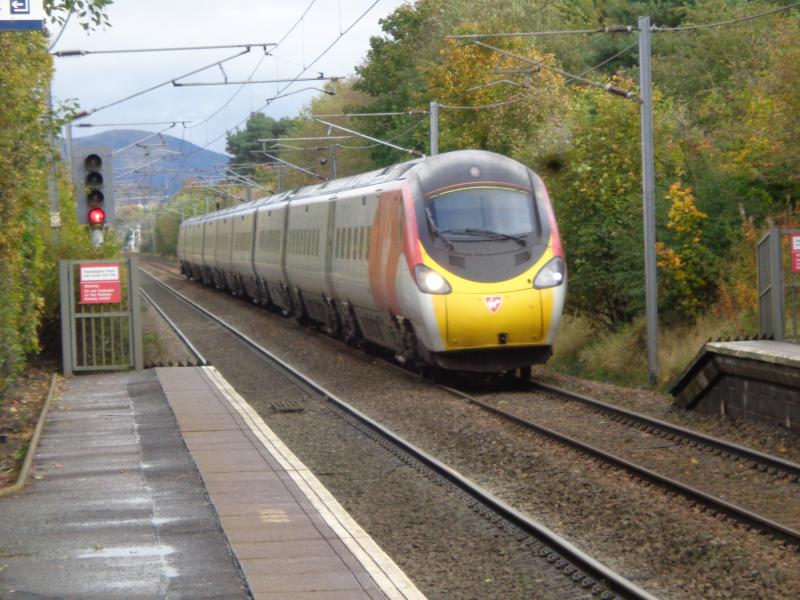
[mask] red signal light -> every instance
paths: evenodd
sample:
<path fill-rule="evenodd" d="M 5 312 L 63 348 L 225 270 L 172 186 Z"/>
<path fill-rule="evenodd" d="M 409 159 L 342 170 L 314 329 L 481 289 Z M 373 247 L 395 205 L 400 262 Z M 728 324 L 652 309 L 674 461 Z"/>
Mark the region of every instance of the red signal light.
<path fill-rule="evenodd" d="M 102 225 L 105 221 L 106 216 L 104 211 L 100 208 L 94 208 L 88 212 L 88 218 L 90 225 Z"/>

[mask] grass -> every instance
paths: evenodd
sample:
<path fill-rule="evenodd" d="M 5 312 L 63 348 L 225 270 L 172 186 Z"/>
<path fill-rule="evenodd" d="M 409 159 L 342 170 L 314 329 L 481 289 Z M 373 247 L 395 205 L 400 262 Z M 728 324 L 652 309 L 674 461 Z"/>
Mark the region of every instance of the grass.
<path fill-rule="evenodd" d="M 162 362 L 164 357 L 164 345 L 162 340 L 156 333 L 146 332 L 143 335 L 143 355 L 145 364 L 157 364 Z"/>
<path fill-rule="evenodd" d="M 554 370 L 585 378 L 606 381 L 628 386 L 642 387 L 647 385 L 648 370 L 646 326 L 643 318 L 621 327 L 614 332 L 594 326 L 587 318 L 566 314 L 555 342 L 554 354 L 547 366 Z M 750 319 L 725 317 L 711 312 L 690 325 L 669 326 L 660 328 L 658 349 L 659 369 L 659 389 L 665 391 L 675 378 L 679 376 L 710 338 L 742 336 L 755 333 Z"/>

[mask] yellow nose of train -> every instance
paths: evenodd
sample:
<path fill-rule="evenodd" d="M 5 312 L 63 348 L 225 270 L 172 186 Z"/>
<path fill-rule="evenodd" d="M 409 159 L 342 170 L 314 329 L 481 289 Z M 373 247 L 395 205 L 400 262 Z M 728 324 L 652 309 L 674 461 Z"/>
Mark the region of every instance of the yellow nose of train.
<path fill-rule="evenodd" d="M 530 271 L 505 281 L 488 283 L 467 280 L 445 270 L 423 253 L 425 263 L 442 276 L 450 284 L 451 290 L 449 294 L 437 296 L 435 303 L 435 313 L 441 336 L 448 351 L 535 345 L 545 343 L 547 335 L 561 311 L 553 309 L 563 301 L 561 286 L 544 289 L 535 289 L 533 284 L 538 271 L 553 258 L 552 252 L 547 252 Z"/>

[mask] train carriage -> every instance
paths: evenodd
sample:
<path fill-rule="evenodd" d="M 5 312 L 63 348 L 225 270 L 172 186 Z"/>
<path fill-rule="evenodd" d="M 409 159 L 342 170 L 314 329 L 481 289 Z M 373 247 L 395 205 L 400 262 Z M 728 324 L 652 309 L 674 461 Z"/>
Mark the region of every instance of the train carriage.
<path fill-rule="evenodd" d="M 385 169 L 295 190 L 183 222 L 179 236 L 202 240 L 204 264 L 195 264 L 200 254 L 183 242 L 179 243 L 182 271 L 211 273 L 212 283 L 317 324 L 328 332 L 351 341 L 363 339 L 392 350 L 399 361 L 438 365 L 449 369 L 494 372 L 526 367 L 549 358 L 561 317 L 566 291 L 566 267 L 559 232 L 543 180 L 519 162 L 485 151 L 458 151 L 399 164 Z M 193 233 L 199 222 L 204 226 L 202 238 Z"/>

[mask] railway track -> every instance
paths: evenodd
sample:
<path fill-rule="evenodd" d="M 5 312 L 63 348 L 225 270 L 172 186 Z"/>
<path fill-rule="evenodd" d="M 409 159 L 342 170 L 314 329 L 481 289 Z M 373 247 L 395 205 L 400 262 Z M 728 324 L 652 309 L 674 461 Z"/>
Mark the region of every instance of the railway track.
<path fill-rule="evenodd" d="M 656 485 L 669 493 L 681 495 L 702 509 L 722 518 L 730 518 L 747 527 L 753 528 L 800 551 L 800 531 L 759 513 L 693 486 L 587 442 L 513 413 L 470 393 L 456 387 L 437 383 L 437 387 L 468 402 L 497 417 L 576 450 L 589 457 L 620 469 L 638 479 Z M 553 386 L 531 381 L 534 387 L 563 398 L 578 402 L 594 411 L 609 415 L 616 420 L 678 444 L 684 444 L 693 448 L 703 448 L 717 456 L 734 461 L 740 461 L 766 474 L 796 482 L 800 479 L 800 465 L 729 441 L 714 437 Z M 156 267 L 173 275 L 179 275 L 178 270 L 157 262 Z M 385 362 L 389 366 L 412 376 L 416 375 L 393 363 Z"/>
<path fill-rule="evenodd" d="M 654 596 L 582 551 L 567 540 L 525 514 L 515 509 L 455 470 L 383 426 L 277 356 L 235 327 L 143 269 L 153 282 L 236 338 L 270 364 L 276 365 L 291 379 L 306 390 L 310 390 L 321 400 L 333 406 L 382 445 L 389 445 L 392 453 L 403 453 L 404 461 L 417 463 L 433 477 L 458 490 L 469 498 L 474 510 L 516 537 L 524 548 L 543 558 L 572 584 L 571 597 L 579 598 L 596 597 L 606 600 L 617 598 L 654 599 Z M 173 322 L 173 327 L 184 340 L 189 340 Z M 200 362 L 206 360 L 199 352 L 194 352 Z M 148 296 L 150 303 L 157 304 Z M 173 274 L 172 270 L 164 269 Z"/>
<path fill-rule="evenodd" d="M 732 518 L 743 524 L 791 545 L 800 551 L 800 532 L 792 528 L 692 486 L 671 478 L 573 437 L 515 414 L 458 389 L 440 384 L 439 387 L 502 419 L 577 450 L 586 455 L 623 470 L 640 479 L 654 484 L 670 492 L 681 495 L 715 514 Z M 754 465 L 776 465 L 767 467 L 776 471 L 778 466 L 788 471 L 790 477 L 795 477 L 794 468 L 800 465 L 772 458 L 759 452 L 664 423 L 664 434 L 672 436 L 684 435 L 685 440 L 705 439 L 708 446 L 716 449 L 734 447 L 737 453 L 731 452 L 731 456 L 745 458 L 752 461 Z M 652 420 L 642 415 L 637 415 L 638 419 L 631 418 L 632 422 L 639 423 L 646 427 L 656 427 L 645 424 Z M 551 393 L 558 393 L 572 398 L 572 393 L 550 386 L 546 386 Z M 596 402 L 585 397 L 586 402 Z"/>
<path fill-rule="evenodd" d="M 782 476 L 796 482 L 800 482 L 800 464 L 774 456 L 728 441 L 685 428 L 644 414 L 629 410 L 561 388 L 532 380 L 531 384 L 535 387 L 569 400 L 579 402 L 598 412 L 607 414 L 623 423 L 634 425 L 652 434 L 695 447 L 705 447 L 716 455 L 736 460 L 743 459 L 752 467 L 772 475 Z"/>

